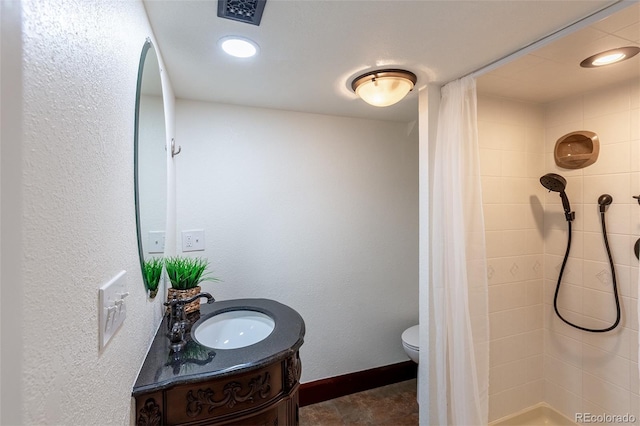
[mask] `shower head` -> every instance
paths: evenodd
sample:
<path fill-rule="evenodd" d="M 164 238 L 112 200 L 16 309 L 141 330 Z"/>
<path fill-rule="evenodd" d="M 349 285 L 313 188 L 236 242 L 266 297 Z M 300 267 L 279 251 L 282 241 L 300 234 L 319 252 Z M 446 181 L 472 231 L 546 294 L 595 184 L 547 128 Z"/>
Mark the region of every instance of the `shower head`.
<path fill-rule="evenodd" d="M 543 186 L 550 191 L 562 193 L 564 192 L 567 184 L 566 179 L 561 176 L 557 174 L 552 173 L 548 173 L 541 177 L 540 181 Z"/>
<path fill-rule="evenodd" d="M 543 186 L 550 191 L 558 192 L 560 196 L 565 213 L 565 217 L 567 221 L 571 221 L 574 219 L 575 215 L 571 210 L 568 198 L 565 192 L 566 185 L 567 183 L 565 178 L 557 174 L 553 173 L 548 173 L 541 177 L 540 181 Z"/>

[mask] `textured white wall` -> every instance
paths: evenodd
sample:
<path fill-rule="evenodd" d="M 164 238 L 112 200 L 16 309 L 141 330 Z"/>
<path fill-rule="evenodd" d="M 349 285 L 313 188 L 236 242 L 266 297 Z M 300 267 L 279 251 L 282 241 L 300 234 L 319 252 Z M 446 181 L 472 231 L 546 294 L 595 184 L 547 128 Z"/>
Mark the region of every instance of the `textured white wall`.
<path fill-rule="evenodd" d="M 152 35 L 142 2 L 34 0 L 23 2 L 23 118 L 22 153 L 23 205 L 12 207 L 23 211 L 22 241 L 24 248 L 21 279 L 24 292 L 22 322 L 16 331 L 23 344 L 22 365 L 21 396 L 22 404 L 11 409 L 20 411 L 25 424 L 125 424 L 130 421 L 131 389 L 160 318 L 160 298 L 150 301 L 146 299 L 137 257 L 133 188 L 133 133 L 136 79 L 139 59 L 144 40 Z M 99 287 L 123 269 L 127 270 L 128 316 L 123 326 L 101 353 L 98 349 L 97 300 Z M 172 97 L 165 75 L 163 83 Z"/>
<path fill-rule="evenodd" d="M 206 251 L 194 254 L 209 257 L 215 272 L 224 282 L 204 285 L 216 298 L 265 297 L 280 301 L 299 311 L 307 324 L 307 334 L 301 352 L 304 367 L 302 381 L 306 382 L 408 360 L 401 346 L 401 331 L 418 322 L 418 153 L 417 127 L 409 136 L 407 124 L 365 120 L 177 100 L 177 136 L 183 152 L 176 158 L 178 230 L 202 228 L 206 231 Z"/>

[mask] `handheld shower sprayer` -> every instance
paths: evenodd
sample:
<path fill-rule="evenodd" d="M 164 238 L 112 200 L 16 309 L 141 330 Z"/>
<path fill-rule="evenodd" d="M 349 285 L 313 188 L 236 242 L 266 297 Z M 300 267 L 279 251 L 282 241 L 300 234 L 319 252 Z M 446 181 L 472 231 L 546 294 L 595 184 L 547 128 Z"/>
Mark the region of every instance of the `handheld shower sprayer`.
<path fill-rule="evenodd" d="M 571 211 L 570 204 L 567 196 L 565 192 L 566 185 L 567 183 L 565 178 L 557 174 L 553 173 L 548 173 L 541 177 L 540 181 L 543 186 L 550 191 L 558 192 L 562 202 L 563 208 L 565 213 L 565 217 L 567 221 L 572 221 L 575 217 L 575 213 Z"/>
<path fill-rule="evenodd" d="M 540 181 L 543 186 L 550 191 L 558 192 L 561 198 L 567 222 L 568 231 L 567 236 L 567 246 L 566 250 L 559 274 L 554 297 L 554 309 L 558 317 L 567 324 L 575 328 L 585 331 L 597 333 L 610 331 L 617 327 L 621 318 L 621 311 L 616 279 L 615 268 L 608 241 L 605 220 L 605 213 L 608 207 L 613 201 L 612 196 L 608 194 L 603 194 L 598 198 L 598 202 L 604 242 L 610 264 L 612 280 L 613 282 L 612 287 L 616 309 L 616 318 L 612 325 L 604 328 L 595 329 L 581 326 L 573 323 L 563 317 L 558 308 L 558 296 L 560 291 L 563 275 L 569 256 L 571 246 L 572 232 L 572 222 L 575 217 L 575 213 L 571 211 L 568 198 L 565 192 L 566 184 L 566 179 L 557 174 L 551 173 L 541 176 Z"/>

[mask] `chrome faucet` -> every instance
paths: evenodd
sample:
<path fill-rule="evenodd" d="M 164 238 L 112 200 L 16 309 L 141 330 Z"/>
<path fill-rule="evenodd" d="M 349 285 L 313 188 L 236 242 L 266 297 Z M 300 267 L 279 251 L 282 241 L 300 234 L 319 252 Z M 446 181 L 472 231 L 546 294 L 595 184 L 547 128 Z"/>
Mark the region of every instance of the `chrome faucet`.
<path fill-rule="evenodd" d="M 186 344 L 184 337 L 187 328 L 190 324 L 186 317 L 185 306 L 186 305 L 200 298 L 205 297 L 207 298 L 207 303 L 210 304 L 216 301 L 210 293 L 202 292 L 188 299 L 178 299 L 174 297 L 173 299 L 163 304 L 170 308 L 168 328 L 169 328 L 168 336 L 171 343 L 171 349 L 178 351 L 182 349 Z"/>

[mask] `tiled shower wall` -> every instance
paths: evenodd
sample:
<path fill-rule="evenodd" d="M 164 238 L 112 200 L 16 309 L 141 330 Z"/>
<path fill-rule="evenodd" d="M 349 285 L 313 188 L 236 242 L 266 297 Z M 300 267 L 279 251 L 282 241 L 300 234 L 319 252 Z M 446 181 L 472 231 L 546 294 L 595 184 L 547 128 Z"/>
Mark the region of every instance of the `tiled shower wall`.
<path fill-rule="evenodd" d="M 632 252 L 633 244 L 640 235 L 640 207 L 631 196 L 640 194 L 640 82 L 632 81 L 540 106 L 496 98 L 480 97 L 478 101 L 478 121 L 487 248 L 491 337 L 490 354 L 490 421 L 545 401 L 572 420 L 577 413 L 633 415 L 640 420 L 638 381 L 638 262 Z M 571 253 L 565 272 L 559 306 L 565 317 L 587 327 L 604 327 L 615 319 L 611 277 L 601 235 L 597 199 L 603 192 L 612 195 L 614 200 L 606 215 L 609 240 L 615 262 L 623 312 L 621 324 L 615 331 L 595 334 L 576 330 L 561 322 L 553 312 L 553 295 L 567 240 L 567 225 L 557 193 L 549 193 L 539 184 L 539 177 L 551 171 L 567 177 L 567 193 L 576 216 Z M 599 160 L 594 164 L 581 170 L 560 169 L 554 164 L 553 151 L 556 140 L 563 135 L 576 130 L 589 130 L 597 133 L 601 143 Z"/>
<path fill-rule="evenodd" d="M 544 173 L 545 163 L 543 113 L 542 108 L 533 105 L 494 98 L 478 97 L 478 124 L 488 266 L 490 331 L 490 384 L 489 421 L 494 420 L 542 401 L 544 387 L 543 374 L 543 340 L 543 280 L 544 264 L 543 211 L 540 200 L 545 195 L 537 179 Z"/>
<path fill-rule="evenodd" d="M 638 326 L 637 304 L 638 290 L 638 262 L 633 253 L 633 244 L 640 235 L 640 206 L 632 197 L 640 192 L 640 83 L 632 81 L 551 103 L 545 107 L 545 170 L 566 176 L 568 182 L 566 191 L 576 215 L 571 252 L 559 298 L 561 312 L 569 319 L 587 327 L 604 328 L 615 321 L 615 307 L 612 290 L 612 278 L 603 241 L 597 199 L 602 193 L 613 195 L 613 202 L 606 214 L 606 224 L 622 303 L 622 321 L 615 330 L 605 333 L 590 333 L 574 329 L 563 323 L 554 314 L 552 304 L 559 269 L 566 247 L 567 227 L 557 193 L 547 193 L 544 223 L 545 245 L 544 321 L 545 327 L 544 376 L 544 400 L 566 416 L 575 419 L 575 413 L 612 414 L 634 414 L 640 425 L 640 414 L 638 410 Z M 600 154 L 596 163 L 583 169 L 569 170 L 557 168 L 553 159 L 553 150 L 557 139 L 567 133 L 579 130 L 588 130 L 597 133 L 600 141 Z"/>

